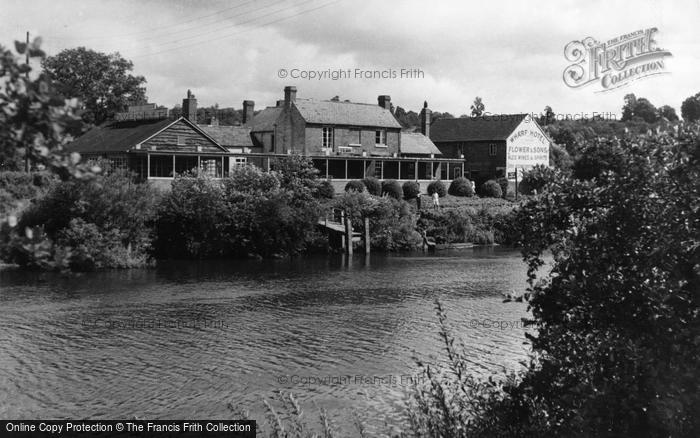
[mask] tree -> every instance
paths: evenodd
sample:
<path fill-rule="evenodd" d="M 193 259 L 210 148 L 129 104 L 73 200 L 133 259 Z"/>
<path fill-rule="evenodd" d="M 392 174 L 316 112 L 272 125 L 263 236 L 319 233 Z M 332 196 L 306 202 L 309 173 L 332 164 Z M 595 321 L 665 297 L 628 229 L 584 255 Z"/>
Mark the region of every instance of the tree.
<path fill-rule="evenodd" d="M 659 116 L 660 118 L 664 118 L 670 122 L 674 122 L 679 120 L 679 118 L 674 108 L 668 105 L 662 105 L 658 110 Z"/>
<path fill-rule="evenodd" d="M 552 109 L 551 106 L 545 106 L 542 116 L 541 121 L 542 121 L 542 125 L 547 125 L 552 123 L 555 119 L 555 114 Z"/>
<path fill-rule="evenodd" d="M 654 123 L 658 117 L 658 111 L 648 99 L 644 98 L 638 98 L 633 94 L 629 94 L 625 96 L 625 104 L 623 107 L 622 121 L 630 121 L 636 118 L 640 118 L 647 123 Z"/>
<path fill-rule="evenodd" d="M 73 49 L 67 49 L 54 56 L 46 58 L 42 64 L 45 72 L 52 80 L 59 93 L 67 97 L 80 99 L 84 108 L 83 119 L 89 123 L 99 124 L 111 117 L 117 112 L 124 111 L 129 103 L 139 103 L 146 100 L 144 84 L 147 80 L 142 76 L 135 76 L 130 73 L 133 68 L 133 63 L 121 57 L 120 53 L 107 54 L 91 50 L 84 47 L 80 47 Z"/>
<path fill-rule="evenodd" d="M 700 120 L 700 92 L 695 95 L 690 97 L 683 101 L 681 108 L 681 114 L 685 122 L 694 122 Z"/>
<path fill-rule="evenodd" d="M 634 107 L 636 103 L 636 96 L 632 93 L 631 93 L 624 96 L 624 104 L 622 110 L 622 116 L 621 121 L 627 121 L 632 119 L 633 115 Z"/>
<path fill-rule="evenodd" d="M 471 110 L 471 116 L 475 117 L 479 117 L 483 115 L 485 108 L 485 106 L 483 102 L 481 97 L 477 96 L 474 101 L 470 108 Z"/>
<path fill-rule="evenodd" d="M 78 166 L 79 154 L 67 154 L 63 147 L 82 131 L 84 125 L 76 113 L 79 104 L 74 100 L 66 100 L 56 94 L 50 85 L 50 80 L 43 72 L 33 79 L 27 74 L 32 70 L 29 64 L 19 62 L 18 57 L 12 52 L 0 46 L 0 132 L 0 166 L 7 170 L 17 170 L 26 166 L 47 167 L 56 171 L 61 177 L 81 176 L 87 173 L 85 168 Z M 16 51 L 20 55 L 28 54 L 30 58 L 44 58 L 45 54 L 40 48 L 42 39 L 38 38 L 28 45 L 21 42 L 15 42 Z"/>

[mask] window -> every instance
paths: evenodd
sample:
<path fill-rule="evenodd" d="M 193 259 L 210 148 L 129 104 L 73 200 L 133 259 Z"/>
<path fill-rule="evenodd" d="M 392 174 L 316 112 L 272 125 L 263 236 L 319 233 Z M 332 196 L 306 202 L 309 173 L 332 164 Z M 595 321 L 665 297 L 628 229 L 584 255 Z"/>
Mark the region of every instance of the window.
<path fill-rule="evenodd" d="M 247 165 L 247 157 L 233 157 L 233 162 L 232 160 L 233 166 L 234 167 L 242 167 Z"/>
<path fill-rule="evenodd" d="M 383 161 L 376 161 L 375 163 L 374 170 L 374 174 L 375 178 L 380 179 L 382 179 L 383 167 Z"/>
<path fill-rule="evenodd" d="M 173 177 L 173 156 L 150 155 L 150 177 L 162 178 Z"/>
<path fill-rule="evenodd" d="M 177 144 L 178 146 L 182 146 L 186 145 L 186 137 L 183 135 L 177 135 Z"/>
<path fill-rule="evenodd" d="M 333 146 L 333 128 L 329 127 L 324 127 L 322 130 L 322 147 L 325 148 L 332 148 Z"/>
<path fill-rule="evenodd" d="M 215 178 L 220 178 L 222 175 L 222 162 L 221 158 L 217 157 L 200 157 L 200 166 L 201 172 L 210 177 Z"/>
<path fill-rule="evenodd" d="M 489 156 L 496 156 L 497 147 L 496 144 L 489 144 Z"/>
<path fill-rule="evenodd" d="M 452 165 L 457 167 L 453 167 L 453 175 L 454 179 L 461 177 L 461 167 L 457 165 Z"/>
<path fill-rule="evenodd" d="M 384 146 L 386 143 L 386 131 L 382 130 L 378 130 L 376 131 L 375 132 L 375 141 L 376 145 L 380 145 Z"/>

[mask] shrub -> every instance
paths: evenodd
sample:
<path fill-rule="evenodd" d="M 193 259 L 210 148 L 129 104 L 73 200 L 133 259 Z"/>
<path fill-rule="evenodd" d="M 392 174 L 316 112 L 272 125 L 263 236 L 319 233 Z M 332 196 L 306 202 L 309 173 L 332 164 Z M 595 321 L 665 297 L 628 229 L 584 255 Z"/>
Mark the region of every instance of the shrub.
<path fill-rule="evenodd" d="M 502 193 L 501 187 L 496 180 L 487 180 L 481 187 L 480 195 L 483 197 L 502 198 Z"/>
<path fill-rule="evenodd" d="M 365 191 L 365 187 L 364 183 L 360 180 L 352 180 L 347 183 L 345 187 L 345 191 L 350 191 L 363 192 Z"/>
<path fill-rule="evenodd" d="M 470 197 L 474 195 L 474 193 L 471 182 L 464 177 L 459 177 L 454 179 L 451 183 L 449 187 L 448 193 L 451 195 L 461 197 Z"/>
<path fill-rule="evenodd" d="M 436 180 L 431 182 L 428 186 L 427 190 L 428 194 L 432 196 L 434 192 L 435 193 L 438 193 L 439 198 L 440 197 L 444 197 L 447 193 L 447 191 L 444 183 L 440 180 Z"/>
<path fill-rule="evenodd" d="M 381 196 L 382 192 L 382 187 L 381 182 L 376 178 L 372 177 L 368 177 L 364 179 L 363 178 L 362 182 L 366 188 L 369 194 L 377 196 Z"/>
<path fill-rule="evenodd" d="M 537 165 L 530 170 L 525 172 L 521 180 L 518 184 L 518 191 L 523 194 L 530 195 L 536 191 L 540 193 L 547 184 L 555 182 L 560 174 L 557 169 L 542 165 Z"/>
<path fill-rule="evenodd" d="M 505 177 L 501 177 L 496 180 L 499 185 L 501 189 L 502 195 L 503 198 L 507 198 L 509 184 L 509 180 Z"/>
<path fill-rule="evenodd" d="M 92 179 L 76 179 L 52 183 L 48 179 L 50 188 L 45 195 L 36 199 L 21 215 L 18 225 L 3 236 L 2 256 L 5 261 L 35 268 L 85 270 L 141 266 L 147 262 L 147 254 L 151 247 L 152 222 L 156 212 L 157 199 L 155 190 L 147 184 L 134 184 L 131 180 L 131 175 L 123 171 L 116 171 L 106 175 L 100 175 Z M 40 177 L 42 184 L 48 180 Z"/>
<path fill-rule="evenodd" d="M 188 258 L 243 257 L 273 257 L 297 254 L 305 250 L 317 240 L 315 229 L 320 213 L 320 205 L 312 195 L 318 190 L 311 191 L 311 186 L 319 184 L 314 176 L 304 176 L 296 172 L 288 176 L 279 171 L 266 172 L 252 166 L 234 169 L 229 178 L 220 181 L 202 177 L 180 177 L 173 180 L 172 189 L 165 197 L 160 207 L 157 225 L 157 253 L 162 256 Z"/>
<path fill-rule="evenodd" d="M 395 199 L 400 200 L 403 195 L 403 191 L 401 186 L 399 182 L 395 180 L 386 180 L 382 182 L 382 195 L 387 195 Z"/>
<path fill-rule="evenodd" d="M 328 180 L 322 180 L 319 184 L 316 194 L 317 198 L 324 199 L 333 199 L 335 195 L 335 190 L 333 184 Z"/>
<path fill-rule="evenodd" d="M 416 181 L 405 181 L 402 188 L 403 190 L 403 197 L 408 200 L 409 199 L 413 199 L 417 197 L 420 192 L 420 184 Z"/>

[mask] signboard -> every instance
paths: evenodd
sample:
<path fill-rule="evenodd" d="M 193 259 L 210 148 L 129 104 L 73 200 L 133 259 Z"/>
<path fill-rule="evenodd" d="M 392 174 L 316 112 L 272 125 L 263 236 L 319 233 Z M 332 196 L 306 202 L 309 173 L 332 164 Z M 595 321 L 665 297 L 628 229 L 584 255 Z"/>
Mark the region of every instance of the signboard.
<path fill-rule="evenodd" d="M 514 173 L 517 169 L 520 173 L 517 178 L 520 179 L 522 172 L 530 169 L 537 165 L 549 166 L 549 156 L 550 142 L 536 123 L 528 115 L 513 132 L 506 142 L 506 170 L 509 180 L 513 172 L 512 179 L 516 179 Z"/>
<path fill-rule="evenodd" d="M 516 172 L 514 171 L 507 173 L 507 179 L 512 180 L 516 179 Z"/>

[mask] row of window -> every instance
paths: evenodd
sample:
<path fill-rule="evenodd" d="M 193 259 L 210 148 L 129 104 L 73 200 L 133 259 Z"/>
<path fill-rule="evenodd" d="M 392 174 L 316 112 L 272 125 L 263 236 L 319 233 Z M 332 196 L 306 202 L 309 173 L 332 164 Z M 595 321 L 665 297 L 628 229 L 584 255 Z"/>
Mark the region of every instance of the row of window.
<path fill-rule="evenodd" d="M 322 130 L 322 148 L 333 148 L 334 142 L 334 128 L 330 127 L 323 127 Z M 386 145 L 386 130 L 375 130 L 374 132 L 376 145 Z M 356 144 L 362 144 L 362 131 L 359 129 L 351 129 L 351 132 L 356 132 L 357 136 Z"/>
<path fill-rule="evenodd" d="M 150 155 L 149 177 L 171 178 L 175 175 L 183 174 L 189 172 L 195 171 L 199 165 L 201 172 L 210 177 L 216 178 L 220 178 L 227 175 L 229 169 L 237 166 L 243 166 L 247 164 L 246 157 L 232 157 L 178 156 L 164 155 Z"/>
<path fill-rule="evenodd" d="M 374 161 L 331 159 L 313 159 L 314 167 L 318 169 L 322 178 L 329 177 L 339 179 L 360 179 L 372 174 L 379 179 L 438 179 L 448 180 L 450 176 L 454 178 L 462 176 L 463 163 L 420 162 L 406 161 L 386 161 L 378 160 Z"/>

